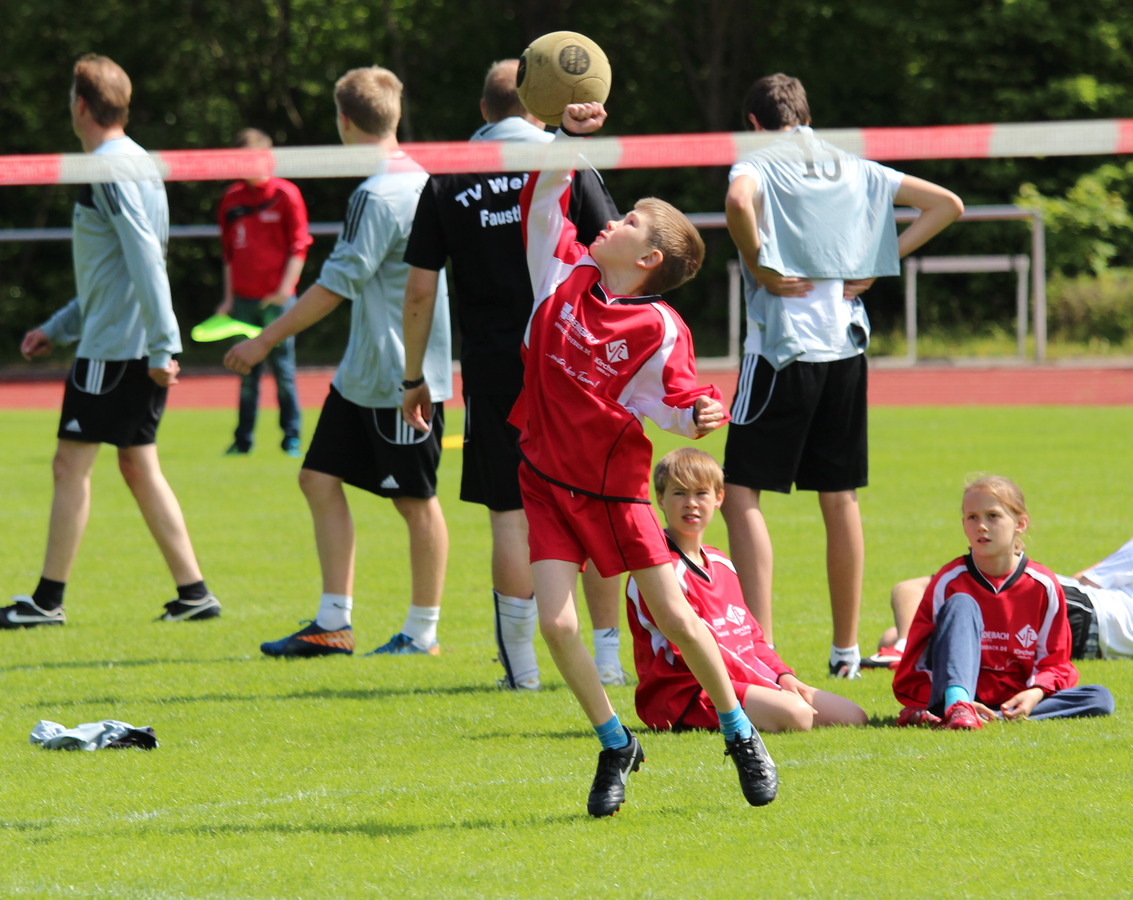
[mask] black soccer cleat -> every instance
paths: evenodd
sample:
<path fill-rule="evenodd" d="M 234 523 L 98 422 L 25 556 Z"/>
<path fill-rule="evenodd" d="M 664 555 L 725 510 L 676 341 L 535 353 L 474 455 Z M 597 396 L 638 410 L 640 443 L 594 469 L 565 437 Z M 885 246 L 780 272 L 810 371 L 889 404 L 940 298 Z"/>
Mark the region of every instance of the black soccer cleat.
<path fill-rule="evenodd" d="M 624 728 L 630 742 L 622 748 L 610 748 L 600 751 L 597 769 L 588 798 L 588 811 L 591 816 L 597 817 L 612 816 L 618 811 L 625 798 L 625 785 L 631 772 L 637 772 L 644 760 L 644 752 L 639 742 L 629 729 Z"/>
<path fill-rule="evenodd" d="M 22 595 L 11 598 L 15 601 L 12 605 L 0 608 L 0 628 L 7 629 L 28 628 L 46 625 L 65 625 L 66 616 L 62 606 L 49 610 L 39 607 L 31 596 Z"/>
<path fill-rule="evenodd" d="M 201 621 L 219 617 L 221 613 L 221 605 L 219 601 L 213 594 L 209 593 L 203 598 L 187 600 L 175 599 L 164 604 L 165 612 L 158 617 L 157 621 L 171 622 L 192 621 Z"/>
<path fill-rule="evenodd" d="M 746 800 L 753 806 L 767 805 L 775 799 L 778 787 L 777 769 L 758 732 L 753 730 L 751 737 L 744 739 L 737 738 L 732 741 L 725 741 L 725 755 L 731 757 L 737 768 L 742 791 Z"/>

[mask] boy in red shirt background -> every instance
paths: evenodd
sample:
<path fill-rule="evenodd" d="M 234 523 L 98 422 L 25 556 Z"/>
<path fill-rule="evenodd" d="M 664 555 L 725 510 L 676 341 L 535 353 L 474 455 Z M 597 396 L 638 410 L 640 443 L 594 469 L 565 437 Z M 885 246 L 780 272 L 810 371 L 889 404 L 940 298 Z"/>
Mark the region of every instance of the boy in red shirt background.
<path fill-rule="evenodd" d="M 264 328 L 295 303 L 295 290 L 312 240 L 308 230 L 307 209 L 297 185 L 283 179 L 273 177 L 242 180 L 229 186 L 223 195 L 218 212 L 223 256 L 223 298 L 215 312 L 227 316 Z M 300 411 L 295 384 L 295 339 L 291 336 L 272 350 L 265 362 L 270 366 L 276 382 L 283 450 L 294 458 L 300 455 Z M 227 455 L 247 454 L 252 449 L 263 362 L 241 377 L 238 423 Z M 267 150 L 273 145 L 270 137 L 259 129 L 247 128 L 238 132 L 234 147 Z"/>

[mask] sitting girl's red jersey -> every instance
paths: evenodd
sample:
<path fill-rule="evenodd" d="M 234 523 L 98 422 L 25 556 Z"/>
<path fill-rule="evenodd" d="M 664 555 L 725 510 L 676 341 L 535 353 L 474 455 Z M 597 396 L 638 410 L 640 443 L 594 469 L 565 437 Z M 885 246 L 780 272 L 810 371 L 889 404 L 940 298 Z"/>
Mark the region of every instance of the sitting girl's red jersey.
<path fill-rule="evenodd" d="M 689 559 L 669 541 L 675 572 L 688 602 L 713 634 L 741 705 L 749 685 L 778 689 L 778 677 L 793 672 L 766 642 L 761 628 L 746 606 L 733 564 L 722 552 L 704 545 L 702 565 Z M 633 578 L 627 582 L 627 606 L 629 625 L 633 637 L 634 659 L 639 682 L 634 696 L 638 715 L 648 727 L 661 730 L 680 727 L 717 729 L 718 715 L 676 647 L 668 642 L 657 628 Z"/>
<path fill-rule="evenodd" d="M 722 397 L 716 386 L 698 387 L 691 333 L 677 313 L 657 296 L 631 297 L 610 295 L 600 283 L 601 271 L 584 246 L 575 242 L 575 228 L 566 216 L 572 175 L 569 171 L 533 174 L 521 194 L 521 210 L 535 304 L 524 338 L 524 387 L 509 419 L 520 431 L 519 448 L 526 463 L 543 478 L 568 489 L 602 499 L 648 503 L 652 447 L 643 430 L 642 419 L 647 416 L 665 430 L 696 437 L 693 406 L 699 396 Z"/>
<path fill-rule="evenodd" d="M 911 626 L 905 651 L 894 676 L 893 691 L 898 700 L 906 706 L 928 707 L 932 686 L 930 655 L 934 626 L 941 607 L 956 593 L 967 593 L 975 599 L 982 613 L 981 661 L 975 700 L 995 708 L 1026 688 L 1040 687 L 1046 695 L 1078 684 L 1078 672 L 1070 661 L 1072 638 L 1066 612 L 1065 596 L 1056 576 L 1050 570 L 1022 556 L 1016 568 L 1004 579 L 991 579 L 978 569 L 969 554 L 954 560 L 941 569 L 930 582 Z"/>

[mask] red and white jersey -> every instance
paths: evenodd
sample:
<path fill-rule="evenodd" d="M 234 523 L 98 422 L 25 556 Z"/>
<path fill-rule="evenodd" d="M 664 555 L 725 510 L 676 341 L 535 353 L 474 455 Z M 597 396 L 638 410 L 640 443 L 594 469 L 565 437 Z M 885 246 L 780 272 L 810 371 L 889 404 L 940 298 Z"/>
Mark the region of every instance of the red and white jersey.
<path fill-rule="evenodd" d="M 657 296 L 631 297 L 610 295 L 600 282 L 601 272 L 584 245 L 575 242 L 575 228 L 566 215 L 573 176 L 571 172 L 546 172 L 530 177 L 520 196 L 528 264 L 535 303 L 524 337 L 524 387 L 509 420 L 520 430 L 519 448 L 525 460 L 540 476 L 565 488 L 598 498 L 648 503 L 652 448 L 642 426 L 644 416 L 674 433 L 696 436 L 692 408 L 698 396 L 722 397 L 716 386 L 698 387 L 691 334 L 680 316 Z"/>
<path fill-rule="evenodd" d="M 1063 591 L 1054 573 L 1023 555 L 1015 569 L 1005 578 L 990 578 L 978 569 L 969 554 L 947 563 L 931 580 L 912 622 L 906 648 L 894 677 L 893 689 L 898 701 L 907 706 L 927 707 L 930 701 L 932 672 L 928 660 L 937 616 L 945 602 L 954 594 L 967 593 L 977 601 L 983 617 L 980 670 L 975 699 L 996 707 L 1026 688 L 1041 687 L 1048 694 L 1077 685 L 1078 673 L 1070 660 L 1072 640 Z"/>
<path fill-rule="evenodd" d="M 777 679 L 780 675 L 793 672 L 766 642 L 761 628 L 745 604 L 733 563 L 719 550 L 704 545 L 700 564 L 688 558 L 670 542 L 669 546 L 676 575 L 688 602 L 714 635 L 740 703 L 749 685 L 778 689 Z M 633 577 L 629 578 L 626 589 L 629 626 L 633 638 L 634 660 L 639 681 L 634 697 L 639 716 L 649 728 L 695 727 L 718 728 L 715 711 L 676 647 L 660 633 Z"/>
<path fill-rule="evenodd" d="M 286 180 L 273 177 L 258 186 L 242 180 L 230 185 L 223 195 L 218 212 L 223 256 L 231 268 L 232 289 L 236 296 L 248 299 L 261 299 L 273 293 L 279 288 L 288 260 L 292 257 L 305 258 L 313 240 L 308 230 L 308 214 L 303 198 L 297 186 Z"/>

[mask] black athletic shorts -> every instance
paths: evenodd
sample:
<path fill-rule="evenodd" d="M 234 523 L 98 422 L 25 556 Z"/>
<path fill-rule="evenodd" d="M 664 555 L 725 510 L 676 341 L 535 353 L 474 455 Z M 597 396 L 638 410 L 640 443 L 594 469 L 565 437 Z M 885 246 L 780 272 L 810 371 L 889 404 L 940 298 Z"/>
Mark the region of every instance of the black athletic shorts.
<path fill-rule="evenodd" d="M 435 496 L 444 425 L 443 404 L 435 404 L 432 413 L 432 430 L 424 435 L 404 423 L 400 408 L 372 408 L 359 406 L 345 399 L 332 384 L 321 413 L 302 467 L 340 478 L 346 483 L 383 497 L 428 499 Z"/>
<path fill-rule="evenodd" d="M 166 405 L 168 388 L 160 386 L 149 377 L 148 358 L 125 361 L 110 361 L 76 358 L 67 379 L 57 435 L 59 439 L 93 443 L 106 443 L 122 448 L 155 443 L 157 429 Z"/>
<path fill-rule="evenodd" d="M 518 430 L 506 420 L 518 395 L 486 394 L 464 394 L 465 414 L 462 476 L 460 497 L 463 501 L 483 505 L 492 511 L 503 512 L 523 509 L 519 486 L 519 473 Z"/>
<path fill-rule="evenodd" d="M 743 358 L 726 443 L 724 469 L 726 482 L 754 489 L 789 493 L 793 484 L 800 490 L 833 492 L 857 489 L 868 484 L 867 439 L 867 366 L 864 354 L 837 361 L 816 363 L 794 362 L 777 372 L 765 358 L 748 354 Z"/>
<path fill-rule="evenodd" d="M 1060 580 L 1066 600 L 1067 616 L 1072 636 L 1071 659 L 1093 659 L 1100 658 L 1099 630 L 1096 610 L 1087 593 L 1076 586 Z"/>

